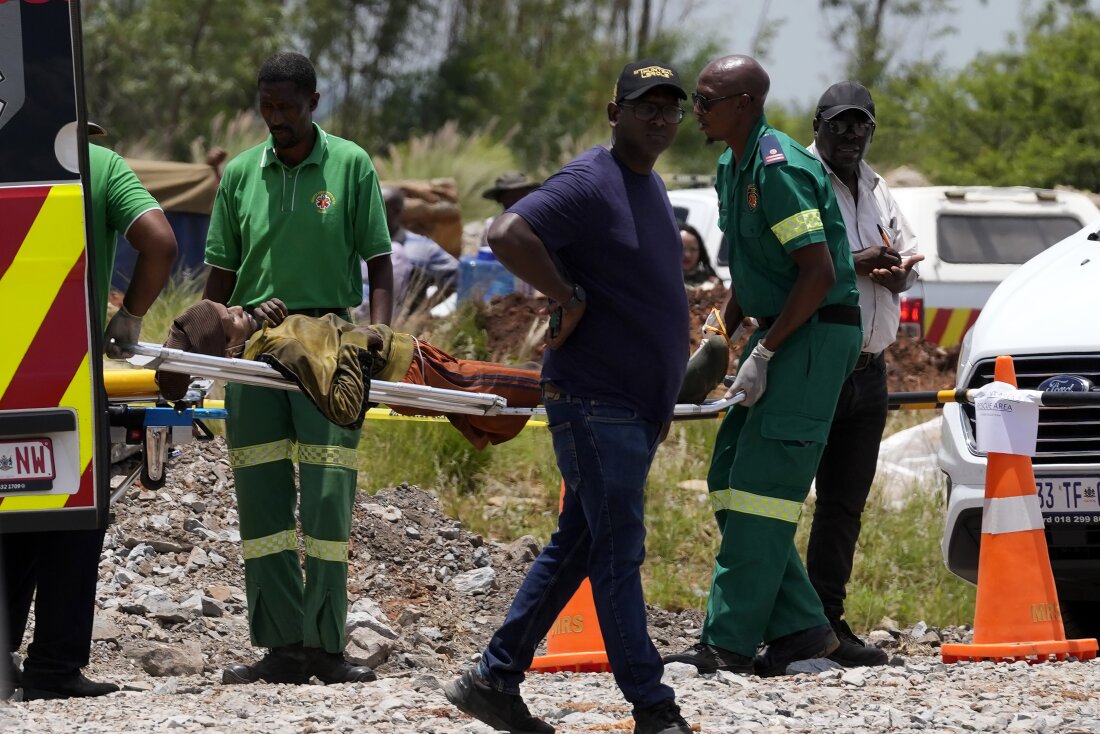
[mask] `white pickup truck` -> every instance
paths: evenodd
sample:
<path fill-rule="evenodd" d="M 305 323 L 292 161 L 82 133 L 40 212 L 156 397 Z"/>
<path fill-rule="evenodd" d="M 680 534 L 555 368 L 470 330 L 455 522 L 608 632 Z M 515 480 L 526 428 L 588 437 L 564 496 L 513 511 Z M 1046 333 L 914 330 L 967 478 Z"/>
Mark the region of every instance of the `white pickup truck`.
<path fill-rule="evenodd" d="M 1100 390 L 1100 248 L 1100 219 L 1094 219 L 1088 226 L 1032 258 L 997 286 L 961 347 L 955 387 L 970 390 L 991 382 L 996 356 L 1012 355 L 1019 388 L 1050 390 Z M 1096 407 L 1041 407 L 1036 456 L 1032 460 L 1051 561 L 1069 637 L 1094 636 L 1100 629 L 1100 408 Z M 949 571 L 976 583 L 984 494 L 986 458 L 976 450 L 974 408 L 967 405 L 949 404 L 944 407 L 939 463 L 946 476 L 948 505 L 941 551 Z"/>
<path fill-rule="evenodd" d="M 946 347 L 958 344 L 997 285 L 1033 256 L 1080 229 L 1084 224 L 1100 216 L 1100 210 L 1082 193 L 1018 187 L 892 187 L 896 201 L 917 235 L 919 252 L 926 258 L 918 267 L 920 278 L 901 298 L 901 330 Z M 668 193 L 677 217 L 688 222 L 702 233 L 708 253 L 719 275 L 728 282 L 728 243 L 718 227 L 718 200 L 713 188 L 673 189 Z"/>

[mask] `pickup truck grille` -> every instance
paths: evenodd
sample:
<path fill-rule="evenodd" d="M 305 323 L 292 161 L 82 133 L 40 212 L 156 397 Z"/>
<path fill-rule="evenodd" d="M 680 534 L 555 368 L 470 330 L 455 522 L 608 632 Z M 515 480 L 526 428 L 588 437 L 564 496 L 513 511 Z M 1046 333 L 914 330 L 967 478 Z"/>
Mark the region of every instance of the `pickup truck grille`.
<path fill-rule="evenodd" d="M 1032 458 L 1033 464 L 1065 464 L 1069 465 L 1100 464 L 1100 407 L 1040 407 L 1036 457 Z M 1100 386 L 1100 353 L 1085 354 L 1068 354 L 1015 356 L 1013 360 L 1018 384 L 1021 389 L 1037 389 L 1042 380 L 1061 374 L 1078 375 L 1091 381 L 1095 389 Z M 993 381 L 995 358 L 978 362 L 966 389 L 977 389 Z M 966 417 L 967 440 L 972 450 L 976 451 L 975 430 L 976 419 L 974 405 L 962 404 L 962 410 Z"/>

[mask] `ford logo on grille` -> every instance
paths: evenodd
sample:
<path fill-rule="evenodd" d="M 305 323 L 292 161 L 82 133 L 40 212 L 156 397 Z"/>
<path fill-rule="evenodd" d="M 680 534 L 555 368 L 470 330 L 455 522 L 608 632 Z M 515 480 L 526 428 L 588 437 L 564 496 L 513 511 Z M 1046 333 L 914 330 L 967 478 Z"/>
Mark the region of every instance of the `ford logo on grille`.
<path fill-rule="evenodd" d="M 1067 375 L 1063 374 L 1050 377 L 1040 383 L 1038 387 L 1039 391 L 1054 392 L 1089 392 L 1092 387 L 1091 381 L 1086 378 L 1076 375 Z"/>

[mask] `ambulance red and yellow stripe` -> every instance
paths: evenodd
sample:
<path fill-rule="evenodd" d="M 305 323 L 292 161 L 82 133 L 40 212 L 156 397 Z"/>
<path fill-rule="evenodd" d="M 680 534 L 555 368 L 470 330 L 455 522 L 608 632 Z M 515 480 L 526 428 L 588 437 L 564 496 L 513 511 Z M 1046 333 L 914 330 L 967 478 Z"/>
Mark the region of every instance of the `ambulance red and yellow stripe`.
<path fill-rule="evenodd" d="M 950 347 L 959 344 L 967 331 L 973 326 L 979 315 L 981 309 L 975 308 L 925 308 L 923 315 L 923 337 L 926 342 L 937 344 L 943 347 Z"/>
<path fill-rule="evenodd" d="M 0 512 L 95 507 L 93 456 L 94 452 L 93 379 L 89 359 L 91 341 L 89 323 L 83 197 L 80 183 L 68 184 L 0 187 L 0 306 L 0 313 L 5 314 L 4 344 L 0 352 L 0 413 L 58 407 L 72 409 L 78 418 L 79 450 L 77 481 L 57 481 L 49 492 L 0 496 Z"/>

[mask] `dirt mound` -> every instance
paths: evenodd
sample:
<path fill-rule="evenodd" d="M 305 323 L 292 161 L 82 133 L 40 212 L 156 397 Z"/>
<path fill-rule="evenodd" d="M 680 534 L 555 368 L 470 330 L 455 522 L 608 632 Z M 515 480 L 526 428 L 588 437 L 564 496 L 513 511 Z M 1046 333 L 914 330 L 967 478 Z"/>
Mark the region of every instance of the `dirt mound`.
<path fill-rule="evenodd" d="M 899 336 L 895 343 L 888 348 L 886 356 L 889 392 L 920 391 L 947 389 L 954 387 L 959 351 L 958 346 L 947 349 L 910 336 Z"/>
<path fill-rule="evenodd" d="M 479 322 L 486 332 L 489 352 L 497 359 L 541 361 L 541 335 L 545 318 L 537 316 L 547 299 L 514 293 L 492 301 L 481 315 Z M 887 350 L 888 383 L 891 392 L 935 390 L 953 387 L 958 356 L 958 347 L 947 349 L 908 336 L 901 336 Z M 701 328 L 712 308 L 721 307 L 729 293 L 723 286 L 710 289 L 689 289 L 688 297 L 690 319 L 689 330 L 692 351 L 700 340 Z M 731 372 L 737 366 L 735 361 L 731 366 Z"/>

